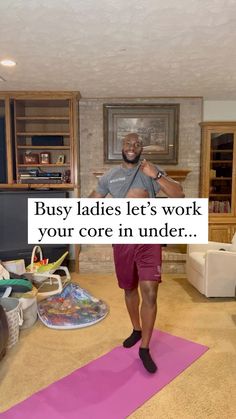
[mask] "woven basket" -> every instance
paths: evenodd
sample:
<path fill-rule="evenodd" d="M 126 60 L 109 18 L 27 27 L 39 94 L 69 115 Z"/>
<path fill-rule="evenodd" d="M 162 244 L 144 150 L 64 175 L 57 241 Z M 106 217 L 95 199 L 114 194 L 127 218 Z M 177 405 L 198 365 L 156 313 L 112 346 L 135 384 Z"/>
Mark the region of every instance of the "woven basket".
<path fill-rule="evenodd" d="M 13 298 L 9 297 L 10 298 L 0 298 L 0 303 L 3 307 L 6 313 L 9 331 L 9 336 L 7 346 L 7 348 L 11 348 L 13 346 L 18 342 L 19 336 L 19 326 L 22 325 L 23 321 L 23 316 L 21 306 L 19 301 L 17 298 Z"/>

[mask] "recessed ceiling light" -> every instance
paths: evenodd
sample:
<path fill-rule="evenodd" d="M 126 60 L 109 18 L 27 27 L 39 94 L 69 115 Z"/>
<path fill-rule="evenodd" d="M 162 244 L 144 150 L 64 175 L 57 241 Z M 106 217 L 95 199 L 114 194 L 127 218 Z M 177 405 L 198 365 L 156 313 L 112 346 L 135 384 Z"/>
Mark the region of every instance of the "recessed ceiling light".
<path fill-rule="evenodd" d="M 14 67 L 16 64 L 16 62 L 10 59 L 4 59 L 0 61 L 0 64 L 7 67 Z"/>

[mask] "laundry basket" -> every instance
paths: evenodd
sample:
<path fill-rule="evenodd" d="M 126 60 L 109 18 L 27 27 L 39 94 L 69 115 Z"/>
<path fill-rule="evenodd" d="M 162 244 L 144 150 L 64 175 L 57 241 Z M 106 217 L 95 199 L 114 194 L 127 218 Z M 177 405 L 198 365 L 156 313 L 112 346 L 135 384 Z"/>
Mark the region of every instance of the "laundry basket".
<path fill-rule="evenodd" d="M 7 345 L 9 336 L 8 324 L 6 314 L 1 304 L 0 305 L 0 361 L 4 356 L 6 352 Z"/>
<path fill-rule="evenodd" d="M 9 297 L 10 298 L 0 298 L 0 303 L 4 309 L 5 310 L 8 324 L 9 332 L 9 336 L 7 346 L 7 348 L 11 348 L 13 346 L 18 342 L 19 336 L 19 326 L 22 325 L 23 321 L 23 315 L 21 305 L 18 299 Z"/>

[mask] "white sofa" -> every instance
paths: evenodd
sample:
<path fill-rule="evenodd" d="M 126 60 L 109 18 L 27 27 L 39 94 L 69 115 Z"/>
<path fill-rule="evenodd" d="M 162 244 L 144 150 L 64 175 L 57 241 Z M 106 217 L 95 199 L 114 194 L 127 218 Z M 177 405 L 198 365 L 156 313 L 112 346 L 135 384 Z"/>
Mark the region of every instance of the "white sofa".
<path fill-rule="evenodd" d="M 207 244 L 189 244 L 187 247 L 187 261 L 186 259 L 187 277 L 188 281 L 201 293 L 207 297 L 236 297 L 236 232 L 231 243 L 211 242 Z"/>

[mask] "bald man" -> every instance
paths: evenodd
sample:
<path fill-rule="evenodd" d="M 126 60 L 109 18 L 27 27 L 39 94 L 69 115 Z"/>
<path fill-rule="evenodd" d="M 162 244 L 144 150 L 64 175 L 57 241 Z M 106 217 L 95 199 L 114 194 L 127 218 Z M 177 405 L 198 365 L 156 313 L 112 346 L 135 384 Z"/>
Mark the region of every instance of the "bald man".
<path fill-rule="evenodd" d="M 157 312 L 157 298 L 158 286 L 161 281 L 161 248 L 160 244 L 115 244 L 113 248 L 115 268 L 119 286 L 120 288 L 124 289 L 125 302 L 133 328 L 131 335 L 123 341 L 123 346 L 128 349 L 140 341 L 139 356 L 146 370 L 150 373 L 155 373 L 157 370 L 157 366 L 150 354 L 149 347 Z M 137 133 L 129 133 L 123 140 L 122 154 L 123 160 L 122 164 L 118 167 L 112 169 L 103 175 L 99 180 L 96 190 L 91 193 L 90 197 L 95 198 L 103 198 L 109 194 L 115 198 L 152 198 L 156 196 L 159 191 L 163 191 L 168 197 L 184 198 L 184 193 L 180 184 L 167 176 L 163 170 L 157 166 L 145 160 L 140 160 L 143 149 L 142 142 Z M 138 289 L 140 289 L 141 297 L 141 308 L 140 305 L 140 298 Z"/>

